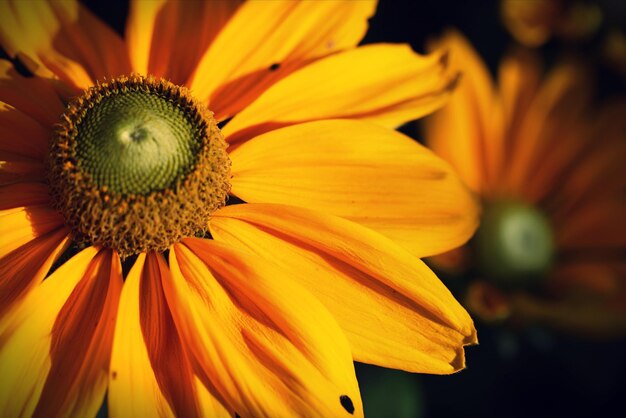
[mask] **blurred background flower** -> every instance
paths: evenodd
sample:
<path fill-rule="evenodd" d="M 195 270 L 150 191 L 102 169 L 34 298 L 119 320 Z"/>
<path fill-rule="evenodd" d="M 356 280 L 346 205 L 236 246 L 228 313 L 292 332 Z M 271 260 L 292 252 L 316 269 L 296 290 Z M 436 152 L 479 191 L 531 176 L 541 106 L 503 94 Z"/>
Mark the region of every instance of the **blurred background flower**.
<path fill-rule="evenodd" d="M 533 52 L 521 51 L 507 54 L 500 64 L 497 87 L 493 82 L 482 60 L 459 32 L 449 32 L 437 45 L 449 48 L 453 68 L 463 68 L 464 77 L 449 104 L 428 121 L 426 140 L 433 150 L 451 163 L 484 204 L 481 225 L 473 240 L 454 254 L 435 257 L 432 262 L 442 269 L 469 276 L 470 282 L 464 298 L 468 307 L 483 320 L 492 322 L 506 320 L 527 323 L 537 322 L 587 336 L 618 336 L 626 333 L 626 259 L 626 224 L 620 221 L 626 210 L 626 165 L 626 103 L 607 103 L 598 108 L 591 107 L 592 78 L 583 64 L 572 60 L 558 63 L 543 77 L 539 61 Z"/>
<path fill-rule="evenodd" d="M 626 279 L 624 151 L 626 146 L 624 94 L 626 89 L 625 3 L 620 1 L 573 2 L 523 0 L 475 2 L 429 1 L 403 6 L 382 0 L 367 39 L 373 41 L 408 42 L 422 52 L 433 39 L 440 39 L 453 26 L 458 32 L 445 39 L 458 47 L 449 54 L 452 65 L 460 65 L 464 73 L 452 102 L 430 121 L 448 136 L 434 149 L 451 162 L 484 203 L 483 221 L 489 217 L 471 244 L 433 260 L 447 275 L 449 287 L 462 298 L 477 320 L 481 345 L 468 354 L 468 369 L 446 381 L 425 376 L 417 378 L 422 403 L 416 416 L 433 417 L 458 416 L 599 416 L 609 413 L 626 394 L 622 379 L 626 366 L 622 353 L 626 347 L 624 283 Z M 492 232 L 508 218 L 518 219 L 512 224 L 530 223 L 535 232 L 527 239 L 538 240 L 529 246 L 536 265 L 529 274 L 501 274 L 503 241 Z M 527 17 L 543 32 L 531 43 L 523 39 Z M 433 130 L 422 125 L 414 135 L 434 145 Z M 487 257 L 478 258 L 479 246 L 487 249 Z M 388 392 L 390 403 L 400 392 Z M 369 369 L 364 365 L 359 371 L 367 376 Z M 533 263 L 521 262 L 522 271 Z M 523 247 L 526 237 L 516 242 Z"/>

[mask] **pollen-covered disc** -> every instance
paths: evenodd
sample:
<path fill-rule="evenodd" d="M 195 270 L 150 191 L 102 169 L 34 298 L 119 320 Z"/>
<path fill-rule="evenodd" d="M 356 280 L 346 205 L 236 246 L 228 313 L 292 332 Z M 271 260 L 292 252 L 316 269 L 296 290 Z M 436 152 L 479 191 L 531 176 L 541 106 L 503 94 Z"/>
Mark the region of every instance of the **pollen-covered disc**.
<path fill-rule="evenodd" d="M 133 75 L 98 84 L 70 103 L 53 139 L 48 166 L 54 204 L 65 216 L 67 222 L 74 230 L 77 240 L 114 248 L 124 257 L 148 250 L 162 251 L 184 237 L 202 233 L 206 228 L 211 214 L 224 204 L 230 187 L 230 161 L 226 152 L 226 144 L 210 111 L 192 98 L 186 89 L 163 80 Z"/>

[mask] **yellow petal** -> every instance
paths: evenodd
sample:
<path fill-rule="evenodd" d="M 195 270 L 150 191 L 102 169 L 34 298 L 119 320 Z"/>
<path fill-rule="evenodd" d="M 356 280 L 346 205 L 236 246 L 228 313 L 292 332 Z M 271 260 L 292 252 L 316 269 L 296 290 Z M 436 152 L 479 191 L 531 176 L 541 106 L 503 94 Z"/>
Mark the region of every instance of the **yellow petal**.
<path fill-rule="evenodd" d="M 120 294 L 123 282 L 121 265 L 117 254 L 110 250 L 103 250 L 94 260 L 90 268 L 72 293 L 55 319 L 54 325 L 50 332 L 51 336 L 50 357 L 51 365 L 34 415 L 51 417 L 56 416 L 92 416 L 96 414 L 102 403 L 108 384 L 108 371 L 116 313 Z M 48 280 L 55 280 L 54 273 Z"/>
<path fill-rule="evenodd" d="M 19 74 L 10 62 L 2 60 L 0 63 L 0 101 L 10 105 L 32 118 L 44 126 L 50 126 L 59 122 L 60 117 L 64 111 L 64 106 L 59 95 L 49 80 L 38 77 L 25 77 Z"/>
<path fill-rule="evenodd" d="M 224 133 L 230 143 L 282 126 L 320 119 L 341 118 L 367 119 L 387 126 L 394 127 L 427 114 L 444 105 L 457 78 L 446 69 L 446 61 L 439 52 L 424 57 L 414 53 L 408 45 L 369 45 L 330 56 L 307 66 L 276 83 L 226 125 Z"/>
<path fill-rule="evenodd" d="M 293 273 L 289 279 L 305 287 L 329 309 L 348 337 L 355 360 L 414 372 L 451 373 L 464 367 L 464 345 L 476 342 L 475 330 L 471 319 L 446 288 L 424 264 L 391 241 L 376 233 L 346 220 L 292 207 L 277 205 L 244 204 L 229 206 L 217 212 L 211 222 L 211 233 L 218 242 L 225 242 L 232 247 L 250 251 L 260 259 L 267 257 Z"/>
<path fill-rule="evenodd" d="M 127 53 L 122 38 L 86 8 L 76 1 L 48 2 L 41 1 L 33 2 L 18 1 L 2 2 L 0 6 L 0 43 L 11 57 L 15 57 L 21 54 L 28 58 L 21 61 L 38 76 L 50 78 L 57 77 L 72 87 L 82 89 L 90 87 L 95 81 L 130 73 L 130 67 Z"/>
<path fill-rule="evenodd" d="M 33 287 L 43 281 L 53 263 L 63 252 L 69 243 L 69 231 L 65 228 L 60 228 L 35 239 L 13 251 L 0 259 L 0 318 L 12 308 L 14 303 L 18 303 Z"/>
<path fill-rule="evenodd" d="M 201 59 L 195 73 L 189 83 L 196 96 L 202 100 L 209 99 L 211 108 L 220 119 L 234 114 L 255 98 L 273 82 L 309 61 L 356 45 L 367 30 L 367 19 L 373 14 L 376 5 L 375 1 L 349 1 L 297 2 L 286 0 L 277 0 L 269 2 L 250 1 L 243 4 L 226 25 Z M 273 64 L 279 64 L 280 68 L 274 71 Z"/>
<path fill-rule="evenodd" d="M 315 298 L 292 282 L 292 273 L 278 269 L 263 259 L 208 240 L 186 239 L 184 245 L 176 244 L 170 254 L 171 278 L 163 283 L 176 322 L 198 365 L 229 406 L 241 416 L 362 416 L 362 409 L 349 347 L 344 335 L 331 316 Z M 352 410 L 343 396 L 349 397 Z"/>
<path fill-rule="evenodd" d="M 64 224 L 63 217 L 56 211 L 46 206 L 29 206 L 9 209 L 0 211 L 0 258 L 37 237 L 47 233 Z"/>
<path fill-rule="evenodd" d="M 397 132 L 363 121 L 334 120 L 307 123 L 271 131 L 241 145 L 231 153 L 233 166 L 232 193 L 250 203 L 278 203 L 304 207 L 348 218 L 374 229 L 400 242 L 419 257 L 436 254 L 463 244 L 473 233 L 477 225 L 477 208 L 472 197 L 446 163 L 415 141 Z"/>
<path fill-rule="evenodd" d="M 40 124 L 29 116 L 20 111 L 14 107 L 3 102 L 0 102 L 0 128 L 2 132 L 0 136 L 0 152 L 6 152 L 36 159 L 42 161 L 49 148 L 49 141 L 52 134 L 51 126 L 45 127 Z"/>
<path fill-rule="evenodd" d="M 140 292 L 141 278 L 146 254 L 140 254 L 125 281 L 121 295 L 115 329 L 111 359 L 108 401 L 109 412 L 112 417 L 174 417 L 173 413 L 167 401 L 160 390 L 151 366 L 140 323 Z"/>
<path fill-rule="evenodd" d="M 74 291 L 82 280 L 94 280 L 98 278 L 98 269 L 103 268 L 108 271 L 104 266 L 105 257 L 96 257 L 97 249 L 89 247 L 65 263 L 29 295 L 19 306 L 2 320 L 6 324 L 0 331 L 0 372 L 2 376 L 0 383 L 0 415 L 10 417 L 31 416 L 36 407 L 52 365 L 51 354 L 53 337 L 52 333 L 57 317 Z M 95 414 L 104 395 L 105 386 L 101 386 L 93 395 L 79 401 L 77 405 L 92 403 L 91 407 L 83 410 L 82 416 Z M 76 382 L 79 386 L 83 382 Z M 53 413 L 46 416 L 55 416 Z M 93 402 L 99 396 L 98 400 Z"/>
<path fill-rule="evenodd" d="M 457 31 L 450 31 L 441 40 L 436 43 L 435 47 L 449 50 L 450 68 L 463 72 L 461 79 L 448 104 L 428 119 L 426 140 L 430 147 L 453 166 L 467 185 L 474 191 L 486 192 L 490 189 L 491 183 L 497 181 L 503 152 L 503 127 L 501 110 L 490 75 L 484 63 L 466 39 Z"/>
<path fill-rule="evenodd" d="M 187 81 L 210 44 L 239 6 L 241 1 L 216 0 L 200 2 L 182 2 L 175 0 L 144 1 L 136 0 L 131 2 L 126 33 L 134 71 L 166 78 L 176 84 L 182 85 Z"/>
<path fill-rule="evenodd" d="M 163 276 L 168 274 L 166 265 L 161 256 L 141 254 L 129 274 L 125 283 L 116 327 L 110 373 L 109 410 L 112 417 L 162 417 L 185 416 L 232 416 L 193 373 L 191 364 L 173 322 L 163 291 L 162 284 Z"/>

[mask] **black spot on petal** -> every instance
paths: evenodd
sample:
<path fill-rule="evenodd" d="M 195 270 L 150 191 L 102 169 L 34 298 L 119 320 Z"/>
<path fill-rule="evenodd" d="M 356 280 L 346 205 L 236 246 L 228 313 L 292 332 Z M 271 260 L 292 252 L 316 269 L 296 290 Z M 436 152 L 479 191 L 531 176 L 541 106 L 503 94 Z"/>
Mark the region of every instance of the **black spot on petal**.
<path fill-rule="evenodd" d="M 272 64 L 269 68 L 270 71 L 275 71 L 279 69 L 280 67 L 280 63 L 276 63 Z"/>
<path fill-rule="evenodd" d="M 339 397 L 340 403 L 342 406 L 348 413 L 353 414 L 355 410 L 353 403 L 351 399 L 351 398 L 346 395 L 342 395 Z"/>

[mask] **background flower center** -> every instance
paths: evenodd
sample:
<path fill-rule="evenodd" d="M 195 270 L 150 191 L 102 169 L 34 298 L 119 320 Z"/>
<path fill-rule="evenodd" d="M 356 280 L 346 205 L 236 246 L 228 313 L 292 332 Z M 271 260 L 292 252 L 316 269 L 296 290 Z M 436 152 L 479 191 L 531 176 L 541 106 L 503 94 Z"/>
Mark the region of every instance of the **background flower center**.
<path fill-rule="evenodd" d="M 544 214 L 535 208 L 521 202 L 511 201 L 496 201 L 485 204 L 485 210 L 481 225 L 476 234 L 474 242 L 481 269 L 485 276 L 504 285 L 516 286 L 531 285 L 536 282 L 550 266 L 552 260 L 554 247 L 552 227 Z"/>

